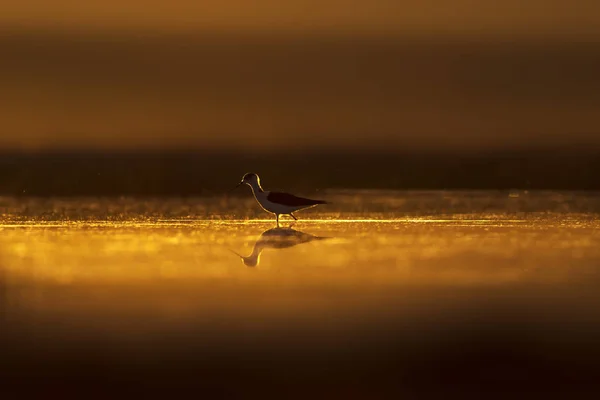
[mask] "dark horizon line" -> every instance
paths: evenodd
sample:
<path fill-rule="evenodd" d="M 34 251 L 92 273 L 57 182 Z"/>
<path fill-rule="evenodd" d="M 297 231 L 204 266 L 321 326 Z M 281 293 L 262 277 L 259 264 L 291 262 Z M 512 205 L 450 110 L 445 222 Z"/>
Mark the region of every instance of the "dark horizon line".
<path fill-rule="evenodd" d="M 599 191 L 600 187 L 597 172 L 600 168 L 600 152 L 591 150 L 587 152 L 543 152 L 452 155 L 452 154 L 365 153 L 357 150 L 353 153 L 276 153 L 267 155 L 250 153 L 189 152 L 117 153 L 72 153 L 16 154 L 0 153 L 0 195 L 49 197 L 54 196 L 132 196 L 185 197 L 216 194 L 232 188 L 245 172 L 258 172 L 269 187 L 312 191 L 323 189 L 446 190 L 566 190 Z"/>

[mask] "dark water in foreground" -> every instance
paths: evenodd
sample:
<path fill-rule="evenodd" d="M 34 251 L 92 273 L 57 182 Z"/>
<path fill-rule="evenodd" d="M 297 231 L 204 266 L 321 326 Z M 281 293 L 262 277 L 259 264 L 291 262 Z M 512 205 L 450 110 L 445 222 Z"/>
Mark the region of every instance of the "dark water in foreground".
<path fill-rule="evenodd" d="M 377 398 L 394 393 L 418 397 L 452 398 L 505 396 L 562 395 L 566 398 L 588 398 L 599 390 L 600 350 L 600 197 L 590 193 L 514 192 L 365 192 L 323 192 L 334 204 L 300 213 L 300 222 L 280 229 L 249 198 L 143 199 L 0 199 L 3 212 L 0 236 L 0 380 L 3 393 L 71 396 L 76 397 L 191 392 L 212 398 L 255 397 Z"/>

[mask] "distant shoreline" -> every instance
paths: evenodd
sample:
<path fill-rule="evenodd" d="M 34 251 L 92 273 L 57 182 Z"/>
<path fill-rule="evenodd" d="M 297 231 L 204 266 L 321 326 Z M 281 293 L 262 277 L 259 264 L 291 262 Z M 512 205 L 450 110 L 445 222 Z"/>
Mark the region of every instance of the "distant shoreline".
<path fill-rule="evenodd" d="M 353 189 L 400 189 L 451 190 L 455 189 L 496 190 L 600 190 L 597 172 L 600 168 L 600 155 L 593 150 L 555 150 L 541 151 L 514 151 L 456 154 L 431 153 L 337 152 L 243 154 L 238 152 L 184 151 L 110 152 L 86 151 L 43 152 L 39 153 L 6 152 L 0 153 L 0 195 L 11 196 L 177 196 L 220 195 L 237 183 L 243 173 L 253 171 L 260 172 L 267 187 L 291 190 Z"/>

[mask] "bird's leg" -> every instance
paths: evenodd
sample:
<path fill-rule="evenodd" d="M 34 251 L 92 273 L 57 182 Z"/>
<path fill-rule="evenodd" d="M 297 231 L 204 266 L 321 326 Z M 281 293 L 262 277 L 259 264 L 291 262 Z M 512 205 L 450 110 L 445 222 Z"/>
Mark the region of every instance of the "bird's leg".
<path fill-rule="evenodd" d="M 279 227 L 279 214 L 276 214 L 276 219 L 277 227 Z"/>
<path fill-rule="evenodd" d="M 296 221 L 297 221 L 297 219 L 293 214 L 293 213 L 288 214 Z"/>

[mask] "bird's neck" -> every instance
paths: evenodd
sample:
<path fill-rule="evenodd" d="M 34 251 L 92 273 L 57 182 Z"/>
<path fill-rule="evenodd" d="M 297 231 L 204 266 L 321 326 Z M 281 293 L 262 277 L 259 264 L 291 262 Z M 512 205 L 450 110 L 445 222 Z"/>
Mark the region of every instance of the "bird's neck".
<path fill-rule="evenodd" d="M 255 245 L 252 252 L 249 256 L 243 257 L 242 258 L 243 261 L 245 265 L 252 267 L 258 266 L 260 262 L 260 257 L 264 247 Z"/>
<path fill-rule="evenodd" d="M 258 182 L 252 182 L 250 185 L 250 186 L 252 190 L 255 195 L 264 192 L 262 188 Z"/>

